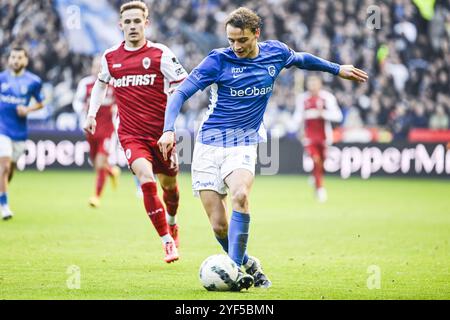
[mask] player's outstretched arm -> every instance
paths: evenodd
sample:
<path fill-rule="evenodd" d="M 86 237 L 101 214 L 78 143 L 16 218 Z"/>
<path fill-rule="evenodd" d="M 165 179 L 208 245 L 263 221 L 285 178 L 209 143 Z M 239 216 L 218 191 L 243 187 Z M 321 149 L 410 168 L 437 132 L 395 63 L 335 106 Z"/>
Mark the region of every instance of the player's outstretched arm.
<path fill-rule="evenodd" d="M 319 71 L 328 72 L 338 76 L 344 79 L 356 81 L 361 82 L 365 82 L 368 78 L 367 73 L 362 70 L 357 68 L 352 65 L 340 65 L 326 60 L 305 52 L 295 52 L 291 57 L 291 61 L 287 65 L 287 67 L 294 65 L 299 68 L 314 71 Z"/>
<path fill-rule="evenodd" d="M 344 79 L 356 81 L 360 82 L 364 82 L 368 80 L 368 74 L 362 70 L 357 68 L 352 65 L 340 65 L 340 68 L 338 76 Z"/>
<path fill-rule="evenodd" d="M 163 134 L 158 141 L 158 145 L 160 150 L 163 155 L 163 158 L 167 161 L 170 153 L 175 143 L 175 122 L 178 115 L 184 102 L 190 98 L 194 94 L 200 89 L 188 78 L 181 83 L 177 88 L 169 97 L 165 113 L 165 120 L 164 125 Z"/>

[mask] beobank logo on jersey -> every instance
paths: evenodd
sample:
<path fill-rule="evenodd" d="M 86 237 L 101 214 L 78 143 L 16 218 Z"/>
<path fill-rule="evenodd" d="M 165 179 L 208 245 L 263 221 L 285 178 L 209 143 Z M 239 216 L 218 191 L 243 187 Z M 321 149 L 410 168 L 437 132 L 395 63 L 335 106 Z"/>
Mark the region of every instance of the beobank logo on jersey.
<path fill-rule="evenodd" d="M 248 87 L 244 89 L 240 89 L 230 88 L 230 94 L 232 97 L 255 96 L 260 96 L 265 95 L 272 92 L 273 88 L 273 85 L 269 85 L 271 86 L 259 88 L 257 87 Z"/>
<path fill-rule="evenodd" d="M 147 74 L 143 75 L 128 75 L 117 79 L 113 78 L 113 86 L 116 87 L 143 86 L 152 85 L 154 85 L 155 80 L 157 75 L 155 74 Z"/>

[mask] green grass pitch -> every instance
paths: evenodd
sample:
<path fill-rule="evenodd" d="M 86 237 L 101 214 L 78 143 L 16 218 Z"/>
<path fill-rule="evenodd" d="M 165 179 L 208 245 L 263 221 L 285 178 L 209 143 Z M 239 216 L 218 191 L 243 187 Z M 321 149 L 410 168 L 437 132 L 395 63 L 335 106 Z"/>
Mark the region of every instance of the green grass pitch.
<path fill-rule="evenodd" d="M 252 288 L 241 293 L 205 291 L 199 283 L 198 270 L 203 258 L 222 251 L 214 238 L 199 200 L 192 196 L 189 174 L 180 175 L 181 202 L 178 217 L 181 229 L 181 260 L 174 264 L 164 264 L 162 245 L 144 211 L 142 201 L 136 197 L 134 183 L 130 173 L 123 174 L 117 192 L 107 186 L 99 210 L 87 207 L 87 200 L 94 188 L 93 172 L 55 171 L 46 172 L 25 171 L 16 174 L 10 189 L 10 203 L 15 215 L 13 220 L 0 222 L 0 299 L 249 299 L 450 299 L 450 184 L 448 180 L 405 179 L 376 178 L 366 181 L 356 178 L 344 180 L 328 176 L 325 181 L 330 199 L 326 204 L 316 203 L 304 176 L 257 176 L 251 196 L 252 223 L 248 251 L 261 259 L 266 272 L 273 282 L 273 287 L 267 290 Z M 75 265 L 80 269 L 80 289 L 68 289 L 67 282 L 71 275 L 69 267 Z"/>

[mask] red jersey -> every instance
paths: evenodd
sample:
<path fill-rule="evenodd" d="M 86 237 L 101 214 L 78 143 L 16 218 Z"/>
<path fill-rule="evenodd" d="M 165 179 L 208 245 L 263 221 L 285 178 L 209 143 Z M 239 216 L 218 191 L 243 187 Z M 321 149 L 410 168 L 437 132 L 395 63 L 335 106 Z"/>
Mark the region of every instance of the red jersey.
<path fill-rule="evenodd" d="M 106 96 L 101 107 L 99 109 L 96 115 L 96 119 L 97 125 L 96 131 L 94 135 L 97 138 L 110 137 L 114 131 L 113 107 L 114 105 L 114 92 L 112 87 L 107 90 Z M 96 76 L 89 76 L 84 78 L 79 82 L 76 93 L 74 104 L 74 109 L 79 113 L 87 113 L 89 106 L 89 102 L 93 86 L 96 80 Z"/>
<path fill-rule="evenodd" d="M 118 130 L 119 138 L 124 139 L 131 137 L 136 138 L 143 138 L 157 141 L 163 132 L 165 111 L 168 97 L 170 90 L 177 86 L 188 74 L 178 61 L 172 51 L 164 45 L 147 41 L 146 45 L 136 50 L 126 47 L 124 42 L 110 49 L 106 50 L 102 58 L 102 70 L 98 76 L 99 80 L 110 84 L 114 87 L 118 111 L 119 123 Z"/>
<path fill-rule="evenodd" d="M 303 130 L 304 144 L 307 145 L 313 143 L 326 143 L 330 144 L 332 141 L 332 131 L 331 122 L 338 122 L 342 121 L 342 114 L 333 95 L 325 90 L 321 90 L 318 95 L 311 95 L 308 91 L 304 94 L 298 95 L 297 102 L 296 112 L 294 116 L 295 121 L 301 125 Z"/>

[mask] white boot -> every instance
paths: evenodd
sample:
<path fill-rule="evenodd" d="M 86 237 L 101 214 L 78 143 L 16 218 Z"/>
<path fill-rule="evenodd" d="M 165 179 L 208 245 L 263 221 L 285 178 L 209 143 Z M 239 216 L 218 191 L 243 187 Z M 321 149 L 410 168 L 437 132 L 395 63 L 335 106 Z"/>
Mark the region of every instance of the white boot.
<path fill-rule="evenodd" d="M 2 206 L 0 210 L 1 210 L 2 219 L 5 220 L 11 219 L 13 217 L 13 213 L 12 212 L 8 206 Z"/>
<path fill-rule="evenodd" d="M 326 202 L 327 200 L 327 193 L 325 188 L 321 187 L 316 190 L 316 196 L 319 202 L 322 203 Z"/>

